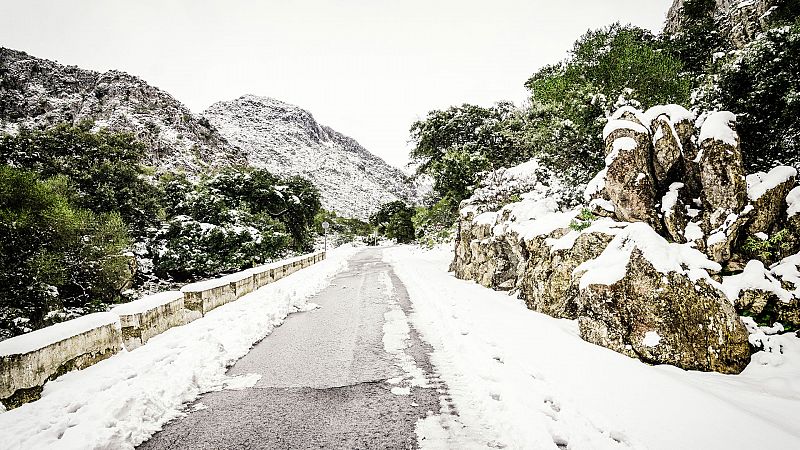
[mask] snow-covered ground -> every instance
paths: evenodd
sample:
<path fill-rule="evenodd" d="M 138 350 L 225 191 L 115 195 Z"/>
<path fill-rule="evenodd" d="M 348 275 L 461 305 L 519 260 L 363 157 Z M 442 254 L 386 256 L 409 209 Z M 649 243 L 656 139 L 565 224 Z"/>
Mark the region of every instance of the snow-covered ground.
<path fill-rule="evenodd" d="M 331 278 L 346 266 L 348 258 L 359 249 L 349 246 L 344 246 L 328 252 L 326 259 L 210 312 L 204 317 L 184 326 L 173 328 L 149 340 L 146 345 L 130 352 L 123 352 L 84 370 L 72 372 L 46 384 L 40 400 L 0 414 L 0 449 L 14 449 L 131 448 L 147 439 L 166 422 L 182 415 L 185 408 L 202 393 L 222 389 L 240 389 L 254 384 L 258 379 L 251 375 L 232 377 L 226 375 L 227 367 L 246 354 L 254 343 L 265 337 L 291 313 L 314 308 L 305 300 L 329 285 Z"/>
<path fill-rule="evenodd" d="M 520 300 L 454 277 L 446 272 L 453 253 L 446 248 L 427 251 L 412 246 L 388 249 L 385 256 L 407 288 L 413 304 L 412 324 L 434 348 L 432 360 L 446 383 L 459 416 L 432 416 L 418 423 L 417 430 L 423 448 L 491 448 L 536 449 L 540 448 L 599 449 L 643 448 L 658 449 L 718 449 L 797 448 L 800 438 L 800 340 L 793 335 L 773 337 L 775 345 L 782 346 L 783 354 L 759 354 L 740 376 L 684 371 L 671 366 L 651 366 L 580 339 L 575 321 L 557 319 L 528 310 Z"/>

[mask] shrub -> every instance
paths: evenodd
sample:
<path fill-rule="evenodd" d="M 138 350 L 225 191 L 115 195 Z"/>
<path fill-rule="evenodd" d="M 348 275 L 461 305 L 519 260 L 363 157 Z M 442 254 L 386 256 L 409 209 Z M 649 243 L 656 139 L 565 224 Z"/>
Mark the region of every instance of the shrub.
<path fill-rule="evenodd" d="M 0 338 L 18 334 L 37 328 L 77 310 L 98 308 L 101 304 L 119 301 L 122 290 L 128 286 L 133 276 L 132 258 L 125 251 L 130 243 L 121 217 L 116 213 L 96 214 L 76 206 L 77 193 L 66 177 L 61 176 L 43 180 L 35 173 L 2 165 L 0 171 Z"/>
<path fill-rule="evenodd" d="M 140 235 L 146 227 L 156 223 L 159 211 L 158 196 L 152 183 L 147 180 L 149 171 L 141 164 L 146 148 L 130 134 L 103 130 L 92 132 L 92 122 L 85 122 L 75 126 L 64 124 L 45 130 L 35 130 L 21 129 L 17 135 L 0 135 L 0 163 L 31 170 L 46 178 L 62 175 L 68 178 L 75 191 L 74 201 L 82 208 L 98 213 L 117 212 L 133 234 Z"/>
<path fill-rule="evenodd" d="M 800 60 L 797 56 L 800 52 L 800 22 L 793 25 L 772 29 L 762 34 L 754 41 L 746 46 L 735 60 L 724 66 L 719 75 L 718 84 L 710 95 L 709 103 L 721 109 L 729 110 L 737 114 L 737 130 L 741 138 L 743 158 L 748 171 L 766 170 L 777 165 L 800 165 Z"/>
<path fill-rule="evenodd" d="M 378 229 L 378 232 L 391 239 L 396 239 L 398 243 L 407 243 L 413 241 L 415 236 L 413 217 L 416 211 L 412 208 L 400 200 L 384 204 L 370 219 L 370 223 Z"/>

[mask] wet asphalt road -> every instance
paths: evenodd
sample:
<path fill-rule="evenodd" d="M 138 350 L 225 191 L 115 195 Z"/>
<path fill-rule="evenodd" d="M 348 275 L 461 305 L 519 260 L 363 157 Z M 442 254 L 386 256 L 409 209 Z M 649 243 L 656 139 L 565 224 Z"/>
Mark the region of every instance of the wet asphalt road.
<path fill-rule="evenodd" d="M 410 395 L 395 395 L 388 380 L 405 374 L 393 356 L 384 350 L 383 336 L 384 314 L 390 310 L 390 295 L 408 315 L 411 308 L 407 292 L 388 264 L 383 262 L 381 248 L 363 250 L 350 260 L 349 268 L 335 277 L 330 286 L 308 301 L 321 305 L 321 309 L 292 315 L 231 368 L 230 375 L 257 373 L 262 377 L 252 388 L 214 392 L 203 395 L 194 405 L 203 408 L 166 425 L 163 430 L 141 445 L 140 449 L 402 449 L 417 448 L 415 423 L 428 414 L 439 414 L 440 397 L 447 400 L 445 387 L 437 378 L 428 358 L 429 348 L 412 328 L 405 351 L 425 373 L 430 387 L 411 387 Z M 386 274 L 394 287 L 391 294 L 386 290 Z"/>

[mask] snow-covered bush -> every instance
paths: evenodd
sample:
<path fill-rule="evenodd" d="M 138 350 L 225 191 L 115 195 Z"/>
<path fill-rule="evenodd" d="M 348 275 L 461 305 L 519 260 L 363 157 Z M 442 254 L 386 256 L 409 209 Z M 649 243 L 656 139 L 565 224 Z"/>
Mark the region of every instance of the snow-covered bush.
<path fill-rule="evenodd" d="M 148 244 L 156 277 L 184 280 L 206 277 L 250 267 L 280 256 L 290 247 L 300 251 L 307 250 L 311 244 L 314 217 L 319 210 L 319 192 L 307 181 L 298 177 L 283 179 L 265 170 L 253 169 L 230 169 L 193 181 L 183 176 L 165 176 L 161 181 L 167 218 Z"/>

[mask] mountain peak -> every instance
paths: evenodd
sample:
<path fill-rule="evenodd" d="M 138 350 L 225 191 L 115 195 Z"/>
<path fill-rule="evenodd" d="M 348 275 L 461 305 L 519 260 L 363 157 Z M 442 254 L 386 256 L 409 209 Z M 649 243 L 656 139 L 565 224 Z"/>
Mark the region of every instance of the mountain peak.
<path fill-rule="evenodd" d="M 378 209 L 382 203 L 397 200 L 414 201 L 415 194 L 405 175 L 362 147 L 357 141 L 317 122 L 311 113 L 301 107 L 268 97 L 245 95 L 233 100 L 214 103 L 203 113 L 225 138 L 245 152 L 249 166 L 262 167 L 281 175 L 300 175 L 311 179 L 321 190 L 324 207 L 346 216 L 366 218 Z"/>

